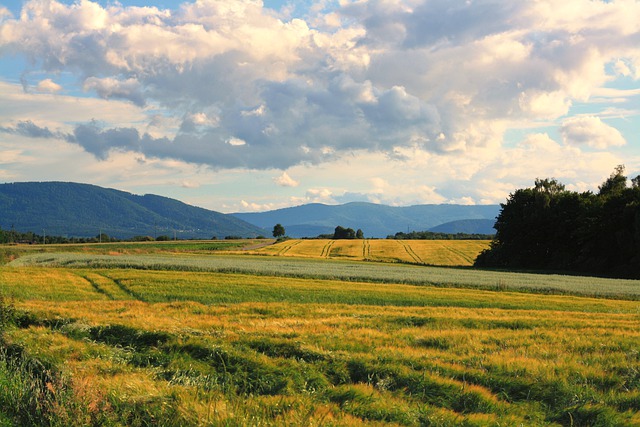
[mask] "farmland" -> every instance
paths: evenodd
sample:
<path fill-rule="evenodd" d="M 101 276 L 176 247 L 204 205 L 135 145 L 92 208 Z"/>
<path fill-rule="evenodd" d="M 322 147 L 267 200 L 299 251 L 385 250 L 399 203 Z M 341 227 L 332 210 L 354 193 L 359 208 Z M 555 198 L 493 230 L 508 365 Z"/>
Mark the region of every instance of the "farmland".
<path fill-rule="evenodd" d="M 18 258 L 0 269 L 0 327 L 4 327 L 4 354 L 0 363 L 0 409 L 0 423 L 70 425 L 471 425 L 640 425 L 640 323 L 639 282 L 569 276 L 511 273 L 447 267 L 444 254 L 429 256 L 426 242 L 399 242 L 394 250 L 371 239 L 369 253 L 363 240 L 351 246 L 338 241 L 286 241 L 276 245 L 232 253 L 243 245 L 207 248 L 190 243 L 167 246 L 108 246 L 100 248 L 15 252 Z M 407 259 L 402 253 L 414 253 L 421 261 Z M 388 262 L 370 262 L 375 256 Z"/>
<path fill-rule="evenodd" d="M 338 259 L 343 259 L 421 264 L 444 266 L 471 266 L 478 254 L 489 246 L 489 241 L 459 240 L 381 240 L 377 239 L 347 240 L 313 239 L 315 240 L 289 240 L 257 250 L 255 253 L 281 256 Z"/>

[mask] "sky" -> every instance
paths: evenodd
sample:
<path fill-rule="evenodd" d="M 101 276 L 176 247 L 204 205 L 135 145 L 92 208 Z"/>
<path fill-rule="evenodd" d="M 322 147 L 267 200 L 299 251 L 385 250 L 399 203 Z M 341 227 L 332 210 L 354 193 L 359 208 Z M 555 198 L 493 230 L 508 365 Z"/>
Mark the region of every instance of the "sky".
<path fill-rule="evenodd" d="M 479 204 L 503 203 L 518 188 L 532 187 L 535 178 L 556 178 L 572 191 L 594 191 L 622 163 L 629 178 L 640 175 L 640 2 L 635 0 L 608 1 L 588 0 L 519 1 L 503 0 L 322 0 L 318 1 L 202 0 L 110 1 L 0 0 L 0 182 L 49 181 L 82 182 L 139 194 L 157 194 L 220 212 L 264 211 L 315 202 L 330 204 L 363 201 L 399 206 L 446 203 Z"/>

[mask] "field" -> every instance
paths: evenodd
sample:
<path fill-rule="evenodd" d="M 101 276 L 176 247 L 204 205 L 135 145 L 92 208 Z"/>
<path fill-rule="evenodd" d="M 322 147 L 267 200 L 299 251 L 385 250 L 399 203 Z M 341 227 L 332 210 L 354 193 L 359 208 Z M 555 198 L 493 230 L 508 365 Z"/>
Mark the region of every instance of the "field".
<path fill-rule="evenodd" d="M 489 241 L 469 240 L 414 240 L 410 241 L 379 239 L 351 240 L 339 240 L 315 239 L 313 240 L 289 240 L 254 251 L 253 253 L 285 256 L 335 259 L 342 259 L 423 264 L 443 266 L 471 266 L 478 254 L 489 246 Z"/>
<path fill-rule="evenodd" d="M 4 329 L 0 362 L 0 426 L 7 425 L 431 425 L 439 426 L 548 425 L 640 425 L 640 282 L 636 281 L 486 271 L 414 265 L 419 264 L 447 265 L 443 253 L 429 257 L 426 242 L 399 242 L 397 247 L 420 258 L 412 261 L 372 239 L 370 251 L 334 241 L 291 241 L 272 246 L 230 253 L 243 245 L 204 248 L 193 243 L 147 246 L 79 247 L 74 251 L 12 249 L 15 260 L 0 269 L 0 332 Z M 358 261 L 374 257 L 383 258 L 391 263 Z"/>

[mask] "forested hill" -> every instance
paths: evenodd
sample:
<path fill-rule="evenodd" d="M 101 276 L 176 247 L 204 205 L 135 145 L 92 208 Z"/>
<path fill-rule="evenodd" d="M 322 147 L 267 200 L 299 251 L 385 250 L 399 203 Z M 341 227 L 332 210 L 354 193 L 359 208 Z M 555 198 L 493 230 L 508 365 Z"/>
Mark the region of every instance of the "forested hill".
<path fill-rule="evenodd" d="M 40 234 L 76 237 L 85 237 L 96 236 L 101 232 L 113 237 L 128 238 L 135 236 L 152 236 L 167 235 L 180 238 L 206 238 L 231 236 L 250 237 L 265 235 L 267 231 L 232 216 L 188 205 L 176 200 L 155 195 L 136 195 L 122 191 L 85 184 L 58 182 L 24 182 L 18 183 L 0 184 L 0 228 L 7 230 L 11 228 L 21 232 L 34 232 Z"/>
<path fill-rule="evenodd" d="M 360 202 L 354 202 L 340 205 L 311 204 L 259 213 L 238 213 L 233 215 L 259 227 L 268 228 L 280 223 L 285 227 L 287 235 L 291 237 L 313 237 L 323 234 L 332 234 L 337 225 L 354 229 L 361 229 L 366 237 L 384 238 L 397 232 L 412 231 L 428 231 L 434 227 L 443 226 L 437 231 L 448 233 L 463 232 L 467 233 L 494 234 L 492 225 L 500 209 L 500 205 L 457 205 L 453 204 L 427 205 L 417 205 L 405 207 L 395 207 L 377 204 Z"/>
<path fill-rule="evenodd" d="M 615 171 L 599 188 L 597 193 L 588 192 L 579 193 L 566 190 L 564 185 L 553 179 L 536 180 L 533 188 L 520 189 L 514 192 L 503 206 L 495 225 L 497 232 L 490 249 L 480 254 L 476 261 L 477 266 L 488 267 L 538 269 L 568 271 L 620 277 L 640 278 L 640 176 L 633 178 L 629 187 L 623 166 L 618 166 Z"/>

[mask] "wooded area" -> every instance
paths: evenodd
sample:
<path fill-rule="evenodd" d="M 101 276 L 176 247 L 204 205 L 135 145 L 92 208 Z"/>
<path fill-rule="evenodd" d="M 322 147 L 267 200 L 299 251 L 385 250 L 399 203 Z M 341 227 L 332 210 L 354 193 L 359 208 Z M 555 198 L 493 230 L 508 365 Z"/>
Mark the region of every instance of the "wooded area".
<path fill-rule="evenodd" d="M 536 179 L 534 188 L 520 189 L 509 196 L 507 203 L 503 204 L 495 226 L 497 233 L 489 249 L 481 253 L 474 264 L 481 267 L 520 268 L 571 271 L 592 274 L 634 278 L 640 277 L 640 176 L 632 179 L 629 187 L 623 166 L 618 166 L 608 179 L 600 187 L 597 193 L 588 192 L 580 193 L 566 190 L 564 185 L 553 179 Z"/>

